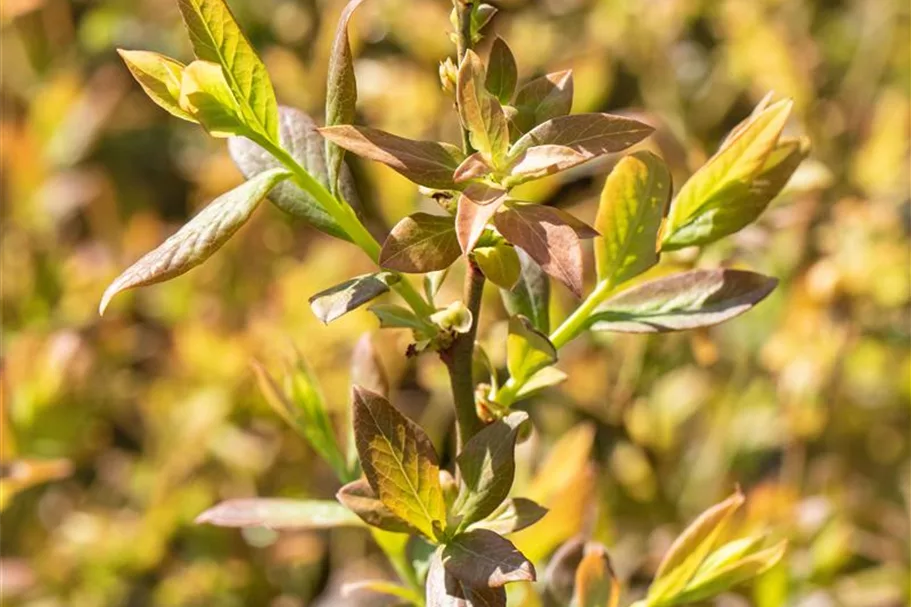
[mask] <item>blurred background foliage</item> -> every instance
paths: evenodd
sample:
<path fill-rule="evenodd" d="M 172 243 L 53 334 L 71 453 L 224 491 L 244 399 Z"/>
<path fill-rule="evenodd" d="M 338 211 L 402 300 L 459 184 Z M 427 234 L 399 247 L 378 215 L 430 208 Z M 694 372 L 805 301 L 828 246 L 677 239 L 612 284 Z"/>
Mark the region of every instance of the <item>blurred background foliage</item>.
<path fill-rule="evenodd" d="M 743 265 L 782 279 L 776 294 L 752 313 L 710 331 L 664 336 L 583 337 L 560 353 L 568 383 L 529 402 L 537 431 L 522 447 L 516 491 L 552 508 L 547 520 L 515 537 L 521 549 L 538 560 L 580 530 L 604 540 L 632 598 L 638 595 L 670 541 L 691 517 L 741 484 L 749 500 L 744 528 L 766 527 L 792 543 L 787 558 L 749 590 L 719 599 L 719 605 L 889 607 L 909 604 L 909 295 L 909 108 L 911 8 L 901 0 L 503 0 L 492 28 L 513 46 L 523 78 L 570 66 L 576 73 L 575 111 L 631 112 L 658 128 L 648 145 L 667 159 L 679 184 L 768 90 L 796 99 L 793 131 L 808 133 L 815 152 L 759 223 L 693 257 L 682 251 L 677 264 Z M 259 397 L 249 363 L 254 357 L 279 374 L 296 347 L 314 367 L 341 426 L 348 401 L 348 359 L 358 335 L 376 329 L 373 316 L 357 311 L 324 328 L 308 309 L 307 296 L 371 267 L 365 256 L 266 207 L 218 255 L 187 277 L 121 297 L 102 320 L 97 314 L 98 297 L 113 277 L 218 194 L 241 181 L 223 146 L 147 101 L 114 52 L 116 47 L 151 49 L 186 60 L 192 55 L 173 0 L 6 0 L 2 5 L 2 151 L 2 296 L 2 603 L 40 607 L 376 604 L 339 594 L 339 583 L 385 572 L 363 530 L 304 533 L 243 532 L 193 525 L 194 516 L 223 498 L 256 495 L 330 498 L 337 489 L 331 472 Z M 360 121 L 406 136 L 458 140 L 458 126 L 437 78 L 437 63 L 452 51 L 447 36 L 449 3 L 443 0 L 371 0 L 353 20 Z M 270 70 L 280 101 L 321 117 L 328 49 L 341 0 L 235 0 L 230 3 Z M 452 414 L 443 366 L 431 356 L 405 360 L 406 335 L 385 332 L 376 342 L 394 383 L 396 404 L 428 428 L 446 462 L 452 454 Z M 378 232 L 417 207 L 434 207 L 411 184 L 383 166 L 353 161 L 362 196 Z M 613 158 L 523 188 L 526 198 L 560 205 L 590 221 Z M 489 352 L 502 364 L 505 329 L 497 292 L 490 288 L 481 334 Z M 560 317 L 574 301 L 558 286 L 553 313 Z M 459 281 L 451 276 L 439 301 L 456 299 Z"/>

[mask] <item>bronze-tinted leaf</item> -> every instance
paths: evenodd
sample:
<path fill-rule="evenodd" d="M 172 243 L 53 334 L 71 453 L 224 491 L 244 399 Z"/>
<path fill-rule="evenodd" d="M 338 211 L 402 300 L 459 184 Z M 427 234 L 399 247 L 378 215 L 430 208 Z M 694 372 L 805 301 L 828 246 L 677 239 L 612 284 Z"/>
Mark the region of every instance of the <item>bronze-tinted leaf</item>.
<path fill-rule="evenodd" d="M 460 525 L 463 528 L 486 517 L 498 507 L 506 498 L 512 486 L 515 473 L 514 449 L 520 426 L 528 420 L 528 414 L 518 411 L 491 423 L 485 427 L 468 441 L 458 456 L 457 463 L 462 479 L 461 490 L 453 509 L 462 517 Z"/>
<path fill-rule="evenodd" d="M 545 516 L 548 510 L 529 499 L 523 498 L 512 498 L 505 501 L 492 513 L 486 518 L 471 525 L 470 529 L 476 529 L 480 528 L 489 530 L 501 535 L 505 535 L 519 531 L 534 524 Z"/>
<path fill-rule="evenodd" d="M 552 207 L 532 204 L 509 204 L 506 209 L 494 216 L 494 225 L 508 241 L 526 251 L 540 266 L 545 272 L 563 283 L 579 298 L 582 294 L 583 262 L 580 238 L 589 238 L 597 236 L 597 232 L 569 214 Z"/>
<path fill-rule="evenodd" d="M 637 333 L 676 331 L 714 325 L 744 313 L 766 297 L 777 285 L 777 279 L 746 271 L 718 269 L 691 271 L 645 282 L 611 297 L 597 308 L 590 321 L 592 330 Z"/>
<path fill-rule="evenodd" d="M 529 319 L 537 330 L 545 334 L 549 333 L 550 329 L 549 317 L 550 285 L 548 278 L 539 265 L 526 253 L 518 247 L 516 251 L 520 262 L 521 272 L 519 280 L 511 290 L 501 290 L 505 308 L 510 315 L 522 315 Z"/>
<path fill-rule="evenodd" d="M 520 132 L 526 132 L 535 126 L 555 117 L 567 115 L 571 111 L 573 98 L 573 81 L 571 69 L 559 72 L 552 73 L 530 81 L 521 87 L 516 94 L 514 105 L 517 111 L 512 121 Z"/>
<path fill-rule="evenodd" d="M 336 494 L 338 501 L 369 525 L 391 532 L 399 533 L 420 534 L 418 530 L 396 515 L 380 501 L 368 482 L 364 479 L 359 479 L 343 486 Z"/>
<path fill-rule="evenodd" d="M 509 244 L 501 242 L 493 246 L 477 247 L 472 253 L 472 257 L 486 278 L 494 284 L 504 289 L 511 289 L 515 286 L 521 275 L 521 264 L 515 248 Z"/>
<path fill-rule="evenodd" d="M 355 10 L 362 4 L 363 0 L 351 0 L 344 8 L 338 22 L 329 60 L 327 82 L 326 113 L 326 126 L 333 126 L 341 124 L 350 124 L 354 121 L 357 96 L 357 88 L 348 33 L 348 25 Z M 331 192 L 335 192 L 344 155 L 344 149 L 327 140 L 326 149 L 327 167 Z"/>
<path fill-rule="evenodd" d="M 380 254 L 379 263 L 382 267 L 410 273 L 422 273 L 444 269 L 453 263 L 462 253 L 456 233 L 453 217 L 447 216 L 438 216 L 420 212 L 404 218 L 394 227 L 384 243 Z"/>
<path fill-rule="evenodd" d="M 448 543 L 443 550 L 442 557 L 444 568 L 456 578 L 471 587 L 484 587 L 497 588 L 511 582 L 526 581 L 535 581 L 536 577 L 534 565 L 508 540 L 491 531 L 484 529 L 477 529 L 459 534 Z"/>
<path fill-rule="evenodd" d="M 310 297 L 309 301 L 312 311 L 323 323 L 327 324 L 345 314 L 389 291 L 389 286 L 399 281 L 399 276 L 389 272 L 377 272 L 356 277 L 322 291 Z"/>
<path fill-rule="evenodd" d="M 195 522 L 199 524 L 205 523 L 225 527 L 263 527 L 273 529 L 315 529 L 345 526 L 363 526 L 362 520 L 339 504 L 331 501 L 307 501 L 277 498 L 246 498 L 225 501 L 199 515 Z"/>
<path fill-rule="evenodd" d="M 649 152 L 643 151 L 625 157 L 615 167 L 609 176 L 602 191 L 595 226 L 601 235 L 595 242 L 595 249 L 598 279 L 610 281 L 611 286 L 620 284 L 652 267 L 658 261 L 657 244 L 658 233 L 671 193 L 671 179 L 669 171 L 663 161 Z"/>
<path fill-rule="evenodd" d="M 413 182 L 433 189 L 455 189 L 453 174 L 463 160 L 461 152 L 453 146 L 436 142 L 406 139 L 380 130 L 359 126 L 339 125 L 319 129 L 320 133 L 328 140 L 353 153 L 362 157 L 385 164 Z"/>
<path fill-rule="evenodd" d="M 488 222 L 506 200 L 507 192 L 501 189 L 488 186 L 484 184 L 473 184 L 466 188 L 460 195 L 455 222 L 457 236 L 462 252 L 467 254 L 473 249 L 484 230 Z"/>
<path fill-rule="evenodd" d="M 538 179 L 579 165 L 592 158 L 592 156 L 563 145 L 539 145 L 527 149 L 515 159 L 509 170 L 511 176 L 508 181 L 509 184 L 514 185 L 527 181 Z"/>
<path fill-rule="evenodd" d="M 325 187 L 329 189 L 329 179 L 325 151 L 325 143 L 311 117 L 296 108 L 279 106 L 279 144 L 296 162 Z M 310 194 L 290 180 L 277 185 L 269 194 L 269 200 L 284 212 L 301 219 L 321 231 L 338 238 L 350 240 L 349 236 Z M 228 148 L 231 158 L 242 173 L 248 179 L 266 170 L 283 166 L 273 155 L 246 137 L 233 137 L 228 140 Z M 342 198 L 357 211 L 361 206 L 353 178 L 347 166 L 343 162 L 337 188 Z"/>
<path fill-rule="evenodd" d="M 487 90 L 497 98 L 501 103 L 506 104 L 511 100 L 517 84 L 517 68 L 515 59 L 512 52 L 502 38 L 496 37 L 492 45 L 489 58 L 485 83 Z"/>
<path fill-rule="evenodd" d="M 353 392 L 353 423 L 357 450 L 363 471 L 373 491 L 391 512 L 417 529 L 428 538 L 437 539 L 446 521 L 446 510 L 439 478 L 439 467 L 433 446 L 423 429 L 400 413 L 384 397 L 355 385 Z"/>
<path fill-rule="evenodd" d="M 491 588 L 486 586 L 480 587 L 472 587 L 457 578 L 445 569 L 442 560 L 443 547 L 439 547 L 431 557 L 426 580 L 426 607 L 506 607 L 506 593 L 503 587 Z"/>
<path fill-rule="evenodd" d="M 162 282 L 180 275 L 202 263 L 223 245 L 250 217 L 257 206 L 273 187 L 290 176 L 290 172 L 280 169 L 274 169 L 260 174 L 216 199 L 156 249 L 145 255 L 113 281 L 103 294 L 99 309 L 101 315 L 110 301 L 117 293 L 132 288 Z"/>
<path fill-rule="evenodd" d="M 453 181 L 457 184 L 482 177 L 490 173 L 493 169 L 479 152 L 477 152 L 465 158 L 455 171 L 453 175 Z"/>
<path fill-rule="evenodd" d="M 468 50 L 460 64 L 457 81 L 457 98 L 459 113 L 463 124 L 469 132 L 471 144 L 494 167 L 498 167 L 506 155 L 510 143 L 508 126 L 500 102 L 485 89 L 485 71 L 482 61 L 472 50 Z"/>

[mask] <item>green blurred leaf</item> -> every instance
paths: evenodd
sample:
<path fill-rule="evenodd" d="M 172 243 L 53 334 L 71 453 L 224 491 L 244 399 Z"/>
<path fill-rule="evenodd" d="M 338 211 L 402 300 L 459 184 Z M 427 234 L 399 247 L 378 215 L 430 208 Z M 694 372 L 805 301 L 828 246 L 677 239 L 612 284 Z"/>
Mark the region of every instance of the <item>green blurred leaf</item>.
<path fill-rule="evenodd" d="M 418 331 L 423 330 L 427 328 L 427 323 L 418 318 L 411 310 L 395 304 L 375 304 L 369 308 L 369 311 L 376 315 L 380 323 L 381 328 L 409 328 Z"/>
<path fill-rule="evenodd" d="M 595 240 L 597 271 L 599 281 L 609 281 L 611 285 L 620 284 L 640 274 L 658 262 L 657 236 L 671 193 L 671 179 L 668 169 L 661 159 L 649 152 L 638 152 L 622 159 L 608 177 L 601 195 L 600 203 L 595 225 L 601 236 Z"/>
<path fill-rule="evenodd" d="M 272 142 L 278 142 L 278 116 L 276 99 L 266 68 L 239 27 L 224 0 L 179 0 L 178 4 L 190 37 L 195 54 L 200 59 L 220 65 L 227 83 L 244 118 L 245 124 L 255 133 Z"/>
<path fill-rule="evenodd" d="M 152 101 L 176 117 L 193 122 L 197 122 L 195 118 L 180 107 L 180 96 L 182 76 L 185 65 L 175 60 L 154 52 L 118 49 L 118 52 L 134 77 Z"/>
<path fill-rule="evenodd" d="M 389 291 L 389 287 L 400 279 L 398 275 L 388 272 L 377 272 L 356 277 L 322 291 L 310 297 L 309 302 L 314 313 L 323 323 L 327 324 L 345 314 Z"/>
<path fill-rule="evenodd" d="M 517 83 L 517 67 L 515 57 L 506 43 L 502 38 L 496 37 L 492 45 L 489 57 L 485 85 L 486 89 L 503 104 L 509 103 L 515 91 Z"/>
<path fill-rule="evenodd" d="M 515 286 L 510 290 L 501 289 L 501 293 L 507 312 L 511 315 L 522 315 L 529 319 L 534 327 L 541 332 L 546 334 L 550 331 L 549 315 L 550 293 L 550 284 L 547 276 L 538 264 L 524 251 L 517 249 L 517 253 L 521 268 L 521 275 Z"/>
<path fill-rule="evenodd" d="M 516 382 L 521 383 L 546 367 L 556 362 L 557 358 L 557 352 L 547 336 L 537 330 L 528 319 L 523 316 L 512 316 L 509 320 L 509 332 L 507 340 L 507 364 L 510 375 Z"/>
<path fill-rule="evenodd" d="M 527 379 L 523 383 L 516 394 L 515 399 L 520 400 L 528 398 L 541 390 L 557 385 L 567 379 L 567 374 L 554 367 L 545 367 L 532 375 Z"/>
<path fill-rule="evenodd" d="M 606 549 L 603 545 L 590 541 L 585 547 L 584 554 L 576 569 L 572 607 L 616 607 L 620 596 L 620 584 L 612 569 Z"/>
<path fill-rule="evenodd" d="M 442 559 L 445 570 L 463 583 L 471 587 L 482 587 L 497 588 L 511 582 L 528 581 L 535 581 L 536 575 L 534 566 L 510 541 L 491 531 L 484 529 L 477 529 L 459 534 L 443 547 Z"/>
<path fill-rule="evenodd" d="M 271 529 L 318 529 L 340 527 L 363 526 L 363 522 L 356 516 L 338 503 L 329 501 L 307 501 L 277 498 L 248 498 L 227 500 L 204 512 L 197 517 L 195 523 L 200 524 L 206 523 L 224 527 L 263 527 Z"/>
<path fill-rule="evenodd" d="M 382 267 L 409 273 L 422 273 L 444 269 L 451 265 L 460 256 L 461 252 L 452 217 L 435 215 L 419 212 L 404 218 L 393 228 L 383 245 L 378 262 Z"/>
<path fill-rule="evenodd" d="M 470 524 L 483 519 L 493 512 L 506 498 L 512 486 L 515 473 L 514 451 L 519 428 L 529 418 L 525 412 L 513 412 L 505 417 L 492 422 L 468 440 L 456 460 L 461 475 L 462 483 L 459 495 L 454 506 L 454 511 L 461 517 L 460 528 L 464 529 Z"/>
<path fill-rule="evenodd" d="M 457 82 L 457 104 L 463 125 L 468 129 L 472 147 L 476 150 L 494 167 L 498 167 L 504 159 L 509 148 L 509 133 L 505 115 L 499 101 L 487 91 L 484 84 L 485 78 L 485 69 L 481 60 L 474 51 L 468 50 L 459 67 Z"/>
<path fill-rule="evenodd" d="M 589 321 L 591 330 L 636 333 L 677 331 L 715 325 L 744 313 L 770 294 L 777 284 L 777 279 L 746 271 L 721 269 L 711 270 L 695 270 L 649 281 L 635 286 L 612 297 L 597 307 Z"/>
<path fill-rule="evenodd" d="M 364 478 L 351 482 L 342 487 L 336 494 L 338 501 L 369 525 L 391 532 L 398 533 L 419 534 L 420 531 L 401 518 L 396 515 L 378 498 L 368 482 Z"/>
<path fill-rule="evenodd" d="M 774 546 L 748 555 L 742 558 L 731 559 L 726 563 L 718 562 L 714 563 L 714 567 L 705 567 L 700 569 L 681 594 L 677 597 L 675 604 L 688 604 L 716 596 L 744 582 L 760 575 L 778 563 L 784 555 L 787 547 L 787 541 L 782 541 Z"/>
<path fill-rule="evenodd" d="M 374 492 L 392 513 L 416 528 L 431 541 L 438 539 L 446 523 L 446 510 L 439 478 L 439 468 L 436 455 L 431 442 L 422 428 L 401 414 L 383 397 L 355 385 L 353 395 L 353 422 L 358 453 L 364 473 Z"/>
<path fill-rule="evenodd" d="M 486 278 L 494 284 L 504 289 L 510 289 L 514 287 L 519 279 L 521 272 L 521 267 L 518 255 L 514 247 L 503 243 L 499 243 L 493 246 L 476 248 L 471 255 Z"/>
<path fill-rule="evenodd" d="M 279 169 L 273 169 L 259 175 L 217 198 L 173 235 L 157 248 L 144 256 L 116 278 L 104 292 L 99 308 L 99 313 L 103 314 L 109 302 L 116 294 L 127 289 L 162 282 L 182 274 L 205 261 L 227 241 L 249 218 L 259 203 L 275 185 L 290 176 L 289 172 Z"/>

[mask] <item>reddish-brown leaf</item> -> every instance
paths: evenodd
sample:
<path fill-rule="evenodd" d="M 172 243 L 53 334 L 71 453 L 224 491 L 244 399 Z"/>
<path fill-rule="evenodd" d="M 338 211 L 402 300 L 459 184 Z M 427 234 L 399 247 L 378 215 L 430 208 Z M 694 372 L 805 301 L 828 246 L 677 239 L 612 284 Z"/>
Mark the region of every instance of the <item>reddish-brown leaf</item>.
<path fill-rule="evenodd" d="M 463 253 L 468 253 L 473 249 L 488 222 L 506 200 L 506 191 L 483 184 L 476 184 L 470 186 L 463 191 L 458 202 L 458 208 L 455 221 L 457 237 Z"/>
<path fill-rule="evenodd" d="M 453 263 L 461 255 L 461 250 L 455 229 L 453 218 L 449 216 L 440 216 L 423 213 L 416 213 L 403 219 L 394 227 L 384 243 L 380 254 L 379 263 L 382 267 L 410 273 L 424 273 L 444 269 Z"/>

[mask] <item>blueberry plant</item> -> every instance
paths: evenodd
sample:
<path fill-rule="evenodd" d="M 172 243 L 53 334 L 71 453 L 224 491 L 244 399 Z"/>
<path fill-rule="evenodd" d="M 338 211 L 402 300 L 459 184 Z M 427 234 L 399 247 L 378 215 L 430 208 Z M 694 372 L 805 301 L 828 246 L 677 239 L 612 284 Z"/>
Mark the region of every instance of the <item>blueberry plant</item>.
<path fill-rule="evenodd" d="M 525 527 L 547 523 L 547 510 L 529 499 L 512 495 L 516 444 L 528 430 L 529 415 L 513 406 L 539 391 L 558 384 L 567 376 L 555 367 L 560 349 L 585 331 L 652 333 L 708 327 L 746 312 L 773 291 L 775 279 L 741 269 L 697 269 L 642 278 L 668 251 L 710 244 L 751 224 L 783 187 L 807 153 L 806 141 L 782 136 L 792 103 L 766 98 L 723 142 L 717 152 L 674 193 L 668 168 L 658 155 L 641 150 L 621 158 L 607 177 L 594 227 L 555 207 L 526 202 L 513 195 L 514 187 L 629 148 L 647 138 L 654 129 L 634 119 L 605 113 L 572 114 L 573 78 L 569 70 L 518 83 L 515 57 L 502 39 L 494 39 L 485 62 L 474 49 L 496 9 L 488 4 L 454 0 L 452 18 L 455 57 L 440 64 L 441 85 L 452 98 L 463 130 L 460 143 L 412 140 L 355 123 L 357 90 L 347 24 L 362 0 L 351 0 L 341 15 L 330 58 L 324 127 L 298 109 L 278 106 L 266 69 L 222 0 L 178 0 L 196 57 L 189 65 L 149 51 L 120 51 L 128 67 L 152 101 L 180 119 L 200 124 L 212 137 L 227 138 L 230 154 L 247 181 L 216 199 L 172 236 L 120 275 L 103 294 L 101 312 L 120 291 L 174 278 L 206 260 L 244 224 L 264 199 L 330 236 L 352 243 L 377 264 L 376 272 L 355 277 L 309 298 L 313 312 L 326 324 L 392 290 L 402 303 L 375 303 L 369 308 L 383 328 L 409 329 L 414 334 L 408 356 L 436 354 L 448 369 L 457 426 L 457 452 L 453 471 L 443 470 L 426 432 L 389 402 L 389 386 L 367 337 L 355 346 L 349 448 L 340 445 L 314 377 L 302 362 L 281 385 L 262 367 L 255 368 L 265 397 L 331 467 L 342 485 L 335 501 L 229 500 L 202 514 L 199 521 L 228 526 L 313 527 L 366 526 L 400 578 L 400 583 L 367 580 L 355 590 L 391 595 L 410 605 L 507 605 L 507 583 L 537 581 L 536 567 L 505 537 Z M 739 491 L 699 516 L 672 545 L 638 607 L 660 607 L 702 601 L 758 574 L 782 558 L 784 544 L 765 546 L 764 536 L 729 539 L 725 528 L 744 499 Z M 618 605 L 621 590 L 603 545 L 578 537 L 561 547 L 549 561 L 537 604 L 601 607 Z M 437 213 L 417 212 L 400 220 L 380 244 L 364 226 L 346 152 L 387 165 L 422 188 L 441 207 Z M 508 318 L 507 369 L 496 369 L 476 340 L 482 290 L 487 282 L 500 290 Z M 551 327 L 548 308 L 552 278 L 582 301 L 558 326 Z M 438 307 L 436 294 L 452 266 L 463 266 L 464 298 Z M 592 239 L 598 278 L 592 290 L 584 291 L 582 241 Z M 424 276 L 420 290 L 409 276 Z"/>

